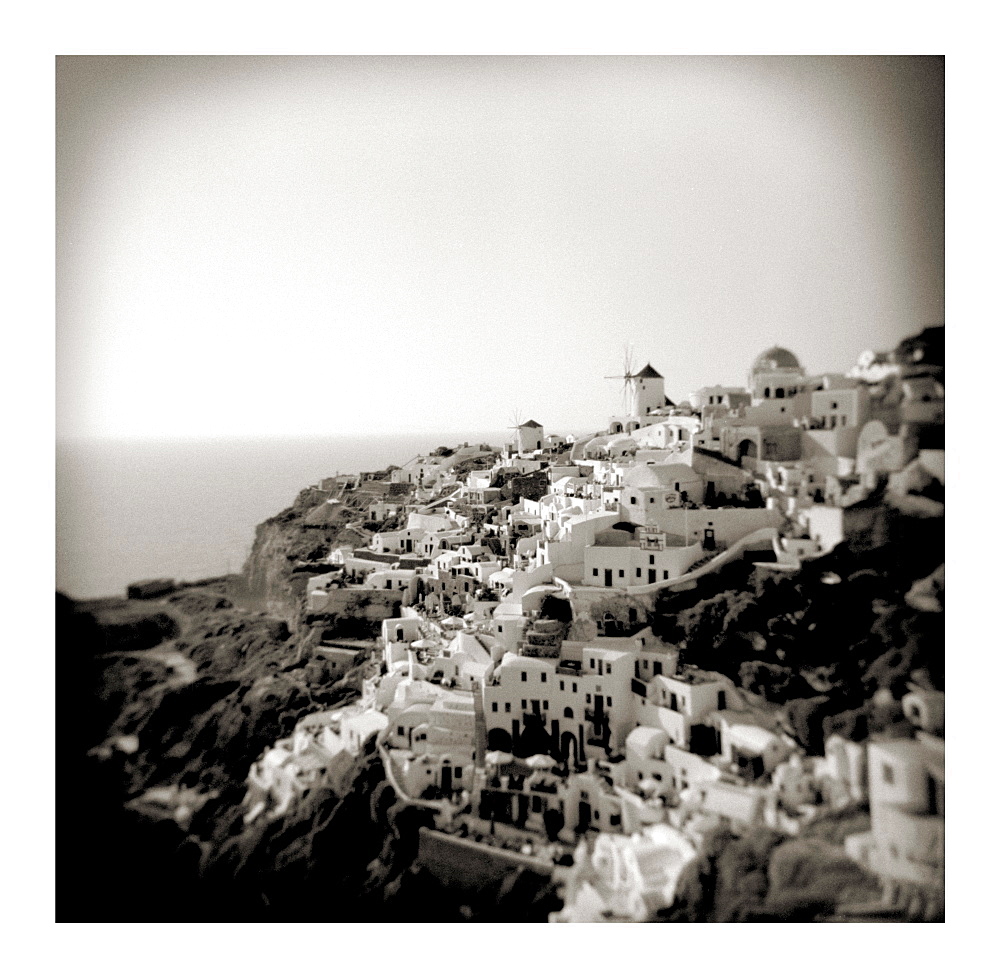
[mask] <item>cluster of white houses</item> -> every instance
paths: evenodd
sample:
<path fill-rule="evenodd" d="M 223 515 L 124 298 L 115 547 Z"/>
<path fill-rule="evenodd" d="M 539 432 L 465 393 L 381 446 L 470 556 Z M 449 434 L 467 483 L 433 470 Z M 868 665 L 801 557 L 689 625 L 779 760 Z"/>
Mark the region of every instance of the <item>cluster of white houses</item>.
<path fill-rule="evenodd" d="M 711 824 L 764 825 L 792 834 L 816 815 L 868 800 L 872 831 L 847 841 L 849 854 L 895 884 L 917 889 L 933 912 L 943 877 L 943 695 L 915 689 L 907 708 L 918 733 L 911 739 L 856 744 L 834 736 L 822 758 L 804 758 L 770 706 L 717 674 L 678 664 L 678 649 L 655 638 L 645 623 L 657 591 L 684 587 L 730 560 L 792 570 L 842 540 L 845 509 L 887 478 L 902 492 L 943 476 L 943 384 L 910 345 L 905 356 L 865 355 L 850 373 L 809 376 L 790 351 L 773 347 L 754 361 L 746 388 L 705 387 L 677 405 L 665 396 L 663 378 L 650 365 L 626 379 L 629 407 L 602 432 L 583 438 L 551 436 L 534 419 L 517 428 L 515 441 L 499 450 L 473 445 L 419 457 L 379 478 L 408 492 L 369 503 L 366 517 L 382 524 L 363 548 L 338 548 L 329 556 L 333 569 L 309 579 L 305 604 L 309 615 L 367 614 L 381 620 L 382 674 L 366 682 L 358 730 L 375 731 L 390 780 L 401 795 L 441 812 L 442 826 L 510 826 L 525 837 L 571 844 L 590 839 L 589 877 L 572 891 L 584 915 L 633 915 L 670 904 L 673 886 Z M 313 731 L 283 748 L 282 764 L 323 740 Z M 594 846 L 595 834 L 616 834 L 617 842 Z M 657 866 L 649 881 L 638 868 Z"/>

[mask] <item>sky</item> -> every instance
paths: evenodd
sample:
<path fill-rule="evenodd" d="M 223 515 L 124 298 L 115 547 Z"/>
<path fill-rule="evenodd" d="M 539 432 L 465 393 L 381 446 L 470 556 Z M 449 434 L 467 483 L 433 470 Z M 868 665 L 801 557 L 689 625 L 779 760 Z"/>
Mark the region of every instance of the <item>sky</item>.
<path fill-rule="evenodd" d="M 944 322 L 944 59 L 904 57 L 60 57 L 56 78 L 57 436 L 153 438 L 495 431 L 530 415 L 552 431 L 594 431 L 621 409 L 621 370 L 625 345 L 659 370 L 674 402 L 706 384 L 741 385 L 756 354 L 775 344 L 790 348 L 810 373 L 847 370 L 864 349 L 887 349 L 924 326 Z"/>

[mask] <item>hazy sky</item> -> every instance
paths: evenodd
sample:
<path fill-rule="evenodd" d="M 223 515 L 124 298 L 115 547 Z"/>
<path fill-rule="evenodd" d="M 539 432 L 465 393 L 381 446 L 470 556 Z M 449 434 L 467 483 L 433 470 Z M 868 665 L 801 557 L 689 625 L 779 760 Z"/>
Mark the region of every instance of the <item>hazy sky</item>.
<path fill-rule="evenodd" d="M 776 343 L 795 350 L 808 371 L 846 370 L 864 348 L 885 349 L 928 324 L 943 322 L 943 60 L 912 58 L 635 58 L 73 57 L 57 64 L 57 434 L 171 436 L 480 431 L 503 429 L 515 408 L 555 430 L 595 429 L 620 408 L 620 384 L 602 377 L 620 372 L 625 341 L 661 372 L 674 401 L 705 383 L 742 384 L 755 354 Z"/>

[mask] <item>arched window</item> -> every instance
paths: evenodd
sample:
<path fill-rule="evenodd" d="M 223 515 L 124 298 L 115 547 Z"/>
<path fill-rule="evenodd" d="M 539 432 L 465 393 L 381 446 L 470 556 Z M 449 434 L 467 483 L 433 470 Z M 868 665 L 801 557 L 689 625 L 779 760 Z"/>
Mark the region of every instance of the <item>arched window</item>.
<path fill-rule="evenodd" d="M 769 398 L 771 393 L 771 391 L 770 387 L 765 387 L 764 392 L 764 396 L 765 398 Z"/>
<path fill-rule="evenodd" d="M 566 707 L 564 710 L 564 718 L 573 719 L 574 715 L 571 707 Z"/>

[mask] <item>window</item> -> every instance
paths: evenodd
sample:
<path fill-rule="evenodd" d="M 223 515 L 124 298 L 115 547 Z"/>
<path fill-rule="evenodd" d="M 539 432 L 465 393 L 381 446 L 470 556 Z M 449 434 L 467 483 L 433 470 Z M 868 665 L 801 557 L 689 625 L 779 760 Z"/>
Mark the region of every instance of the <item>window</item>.
<path fill-rule="evenodd" d="M 654 496 L 649 498 L 649 503 L 652 504 L 655 502 Z"/>
<path fill-rule="evenodd" d="M 680 491 L 680 486 L 679 482 L 675 482 L 674 487 L 675 487 L 675 491 Z"/>
<path fill-rule="evenodd" d="M 577 692 L 577 685 L 574 681 L 574 683 L 572 683 L 572 692 L 575 693 Z"/>
<path fill-rule="evenodd" d="M 521 673 L 521 682 L 527 682 L 527 674 L 524 670 Z"/>
<path fill-rule="evenodd" d="M 612 705 L 612 697 L 608 695 L 607 702 L 607 706 L 610 708 Z"/>
<path fill-rule="evenodd" d="M 522 699 L 521 703 L 523 711 L 527 709 L 527 701 L 526 699 Z"/>
<path fill-rule="evenodd" d="M 765 387 L 764 392 L 764 397 L 769 399 L 770 395 L 770 387 Z"/>
<path fill-rule="evenodd" d="M 888 764 L 883 764 L 882 769 L 882 779 L 885 784 L 892 785 L 894 784 L 894 772 L 892 766 Z"/>
<path fill-rule="evenodd" d="M 655 557 L 652 553 L 649 556 L 649 564 L 652 565 L 655 563 Z"/>
<path fill-rule="evenodd" d="M 564 710 L 564 718 L 572 719 L 574 715 L 573 716 L 573 711 L 571 707 L 566 707 Z"/>
<path fill-rule="evenodd" d="M 608 663 L 606 667 L 606 674 L 610 676 L 612 672 L 612 667 L 610 663 Z"/>
<path fill-rule="evenodd" d="M 498 704 L 499 703 L 493 702 L 491 706 L 492 706 L 492 712 L 498 712 Z"/>
<path fill-rule="evenodd" d="M 565 689 L 565 685 L 564 681 L 559 681 L 559 687 L 560 691 L 564 691 Z"/>
<path fill-rule="evenodd" d="M 831 410 L 836 410 L 838 407 L 838 403 L 834 401 L 835 402 L 831 402 Z"/>
<path fill-rule="evenodd" d="M 405 730 L 403 726 L 398 726 L 397 731 L 398 736 L 402 736 L 405 734 Z"/>
<path fill-rule="evenodd" d="M 547 673 L 542 671 L 541 676 L 541 680 L 542 684 L 547 682 Z"/>
<path fill-rule="evenodd" d="M 631 498 L 630 496 L 630 503 L 634 505 L 637 501 L 636 497 L 632 496 Z"/>
<path fill-rule="evenodd" d="M 779 398 L 784 398 L 785 393 L 783 387 L 779 387 L 775 389 L 775 397 L 781 399 Z"/>
<path fill-rule="evenodd" d="M 618 576 L 620 577 L 624 577 L 624 570 L 622 569 L 618 569 Z"/>
<path fill-rule="evenodd" d="M 593 576 L 598 576 L 599 572 L 597 568 L 595 567 L 592 572 Z"/>
<path fill-rule="evenodd" d="M 637 567 L 636 570 L 636 576 L 637 578 L 641 578 L 641 567 Z"/>
<path fill-rule="evenodd" d="M 505 713 L 510 713 L 511 709 L 511 705 L 509 702 L 505 703 Z"/>
<path fill-rule="evenodd" d="M 596 659 L 592 658 L 589 661 L 589 665 L 591 669 L 595 669 L 595 660 Z"/>
<path fill-rule="evenodd" d="M 586 703 L 590 704 L 591 702 L 591 694 L 587 692 L 586 697 Z"/>
<path fill-rule="evenodd" d="M 542 706 L 544 711 L 549 709 L 549 703 L 547 700 L 543 700 Z"/>
<path fill-rule="evenodd" d="M 456 779 L 461 779 L 463 770 L 461 766 L 456 766 L 454 770 L 454 775 Z"/>

